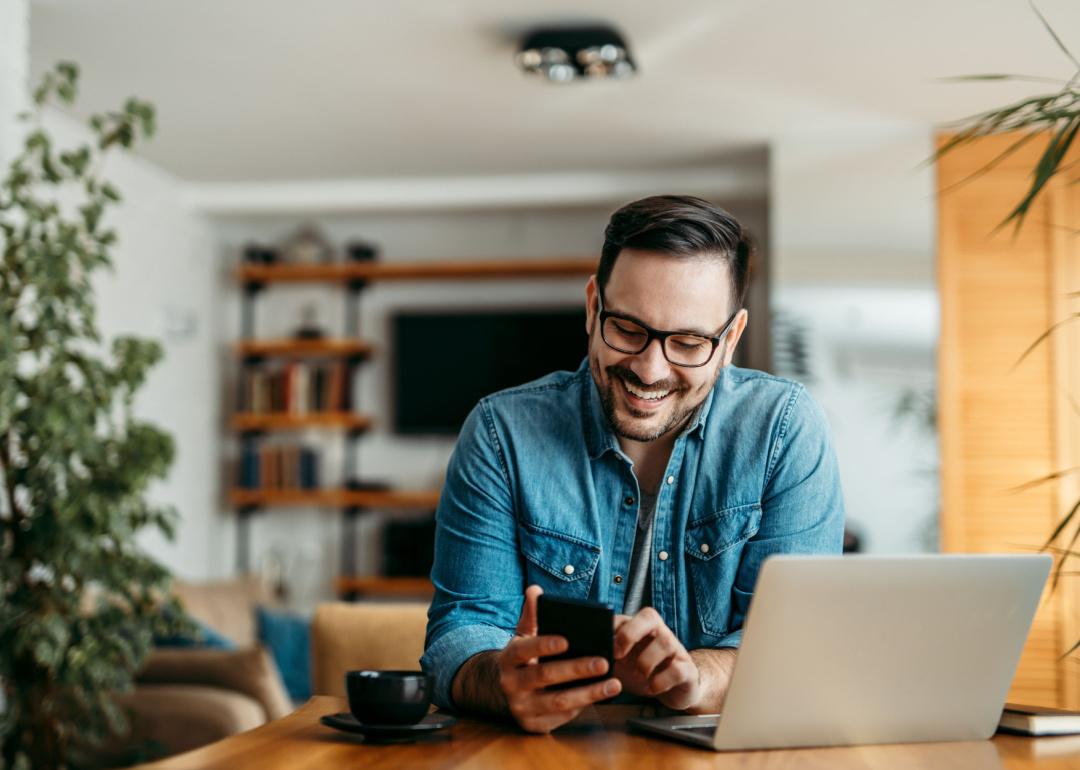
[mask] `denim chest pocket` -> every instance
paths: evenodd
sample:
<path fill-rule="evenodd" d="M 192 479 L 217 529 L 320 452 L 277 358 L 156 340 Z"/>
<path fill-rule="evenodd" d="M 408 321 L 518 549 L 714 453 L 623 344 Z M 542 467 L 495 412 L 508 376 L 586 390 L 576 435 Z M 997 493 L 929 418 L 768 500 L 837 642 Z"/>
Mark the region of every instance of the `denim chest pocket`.
<path fill-rule="evenodd" d="M 732 591 L 742 551 L 740 546 L 758 532 L 761 520 L 761 503 L 753 503 L 725 509 L 706 516 L 689 524 L 685 536 L 685 552 L 696 605 L 696 614 L 703 633 L 721 638 L 728 633 L 732 606 Z"/>
<path fill-rule="evenodd" d="M 526 560 L 527 584 L 537 584 L 554 595 L 572 598 L 587 599 L 600 555 L 600 548 L 587 542 L 529 524 L 523 524 L 519 530 L 521 550 Z"/>

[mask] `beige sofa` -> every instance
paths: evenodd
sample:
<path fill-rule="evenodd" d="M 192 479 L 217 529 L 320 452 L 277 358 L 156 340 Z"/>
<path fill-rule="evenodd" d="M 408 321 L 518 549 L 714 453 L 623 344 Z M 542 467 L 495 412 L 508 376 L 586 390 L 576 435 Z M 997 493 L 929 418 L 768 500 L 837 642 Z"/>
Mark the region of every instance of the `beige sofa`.
<path fill-rule="evenodd" d="M 104 748 L 99 761 L 107 764 L 179 753 L 252 728 L 290 713 L 292 706 L 270 653 L 256 643 L 255 606 L 274 603 L 256 578 L 247 578 L 192 585 L 178 584 L 174 590 L 190 615 L 237 643 L 238 649 L 160 648 L 153 651 L 138 674 L 134 690 L 120 698 L 120 704 L 128 713 L 132 727 L 127 737 Z"/>
<path fill-rule="evenodd" d="M 255 605 L 272 603 L 255 579 L 243 579 L 193 585 L 178 585 L 175 590 L 189 614 L 237 643 L 238 650 L 178 648 L 156 649 L 139 674 L 135 690 L 121 700 L 131 716 L 131 737 L 108 748 L 102 761 L 117 763 L 179 753 L 255 727 L 289 713 L 293 708 L 270 654 L 256 643 Z M 311 632 L 313 694 L 344 696 L 344 672 L 364 668 L 418 670 L 426 624 L 427 603 L 332 602 L 319 605 L 313 617 Z"/>

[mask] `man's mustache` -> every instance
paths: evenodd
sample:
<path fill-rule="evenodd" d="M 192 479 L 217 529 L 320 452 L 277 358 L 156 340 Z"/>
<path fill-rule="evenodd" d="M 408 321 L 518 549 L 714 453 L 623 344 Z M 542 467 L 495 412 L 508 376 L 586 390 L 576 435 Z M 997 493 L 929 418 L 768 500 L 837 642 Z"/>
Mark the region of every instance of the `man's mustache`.
<path fill-rule="evenodd" d="M 631 369 L 618 365 L 610 365 L 605 368 L 605 372 L 611 377 L 621 379 L 638 388 L 648 390 L 660 390 L 681 391 L 686 389 L 679 382 L 673 379 L 662 380 L 653 383 L 645 384 Z"/>

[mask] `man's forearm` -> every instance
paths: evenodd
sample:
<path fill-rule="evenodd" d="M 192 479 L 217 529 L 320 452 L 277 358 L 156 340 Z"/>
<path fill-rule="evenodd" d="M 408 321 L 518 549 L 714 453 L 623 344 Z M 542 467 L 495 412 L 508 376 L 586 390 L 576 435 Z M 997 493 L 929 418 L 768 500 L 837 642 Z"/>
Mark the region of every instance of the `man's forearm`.
<path fill-rule="evenodd" d="M 698 649 L 690 651 L 690 656 L 698 668 L 703 692 L 702 697 L 697 704 L 687 709 L 687 713 L 700 714 L 712 714 L 721 712 L 731 679 L 738 650 L 730 647 L 721 649 Z"/>
<path fill-rule="evenodd" d="M 472 655 L 459 669 L 452 683 L 452 697 L 457 710 L 499 716 L 508 716 L 509 710 L 504 693 L 499 683 L 498 650 L 490 650 Z"/>

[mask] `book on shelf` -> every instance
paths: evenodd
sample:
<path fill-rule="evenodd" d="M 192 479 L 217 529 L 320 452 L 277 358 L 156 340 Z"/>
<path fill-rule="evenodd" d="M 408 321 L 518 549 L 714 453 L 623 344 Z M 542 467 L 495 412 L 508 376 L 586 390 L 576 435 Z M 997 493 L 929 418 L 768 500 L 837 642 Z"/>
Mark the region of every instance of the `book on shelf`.
<path fill-rule="evenodd" d="M 239 466 L 238 486 L 243 489 L 258 490 L 315 490 L 319 488 L 319 451 L 309 447 L 293 445 L 255 447 L 250 444 L 242 450 Z"/>
<path fill-rule="evenodd" d="M 1006 703 L 999 724 L 999 730 L 1035 736 L 1062 735 L 1080 733 L 1080 712 L 1051 708 Z"/>
<path fill-rule="evenodd" d="M 257 414 L 284 413 L 296 416 L 302 416 L 313 413 L 347 411 L 351 408 L 349 367 L 342 361 L 312 363 L 296 361 L 275 368 L 261 367 L 248 369 L 242 372 L 238 397 L 238 411 Z"/>

